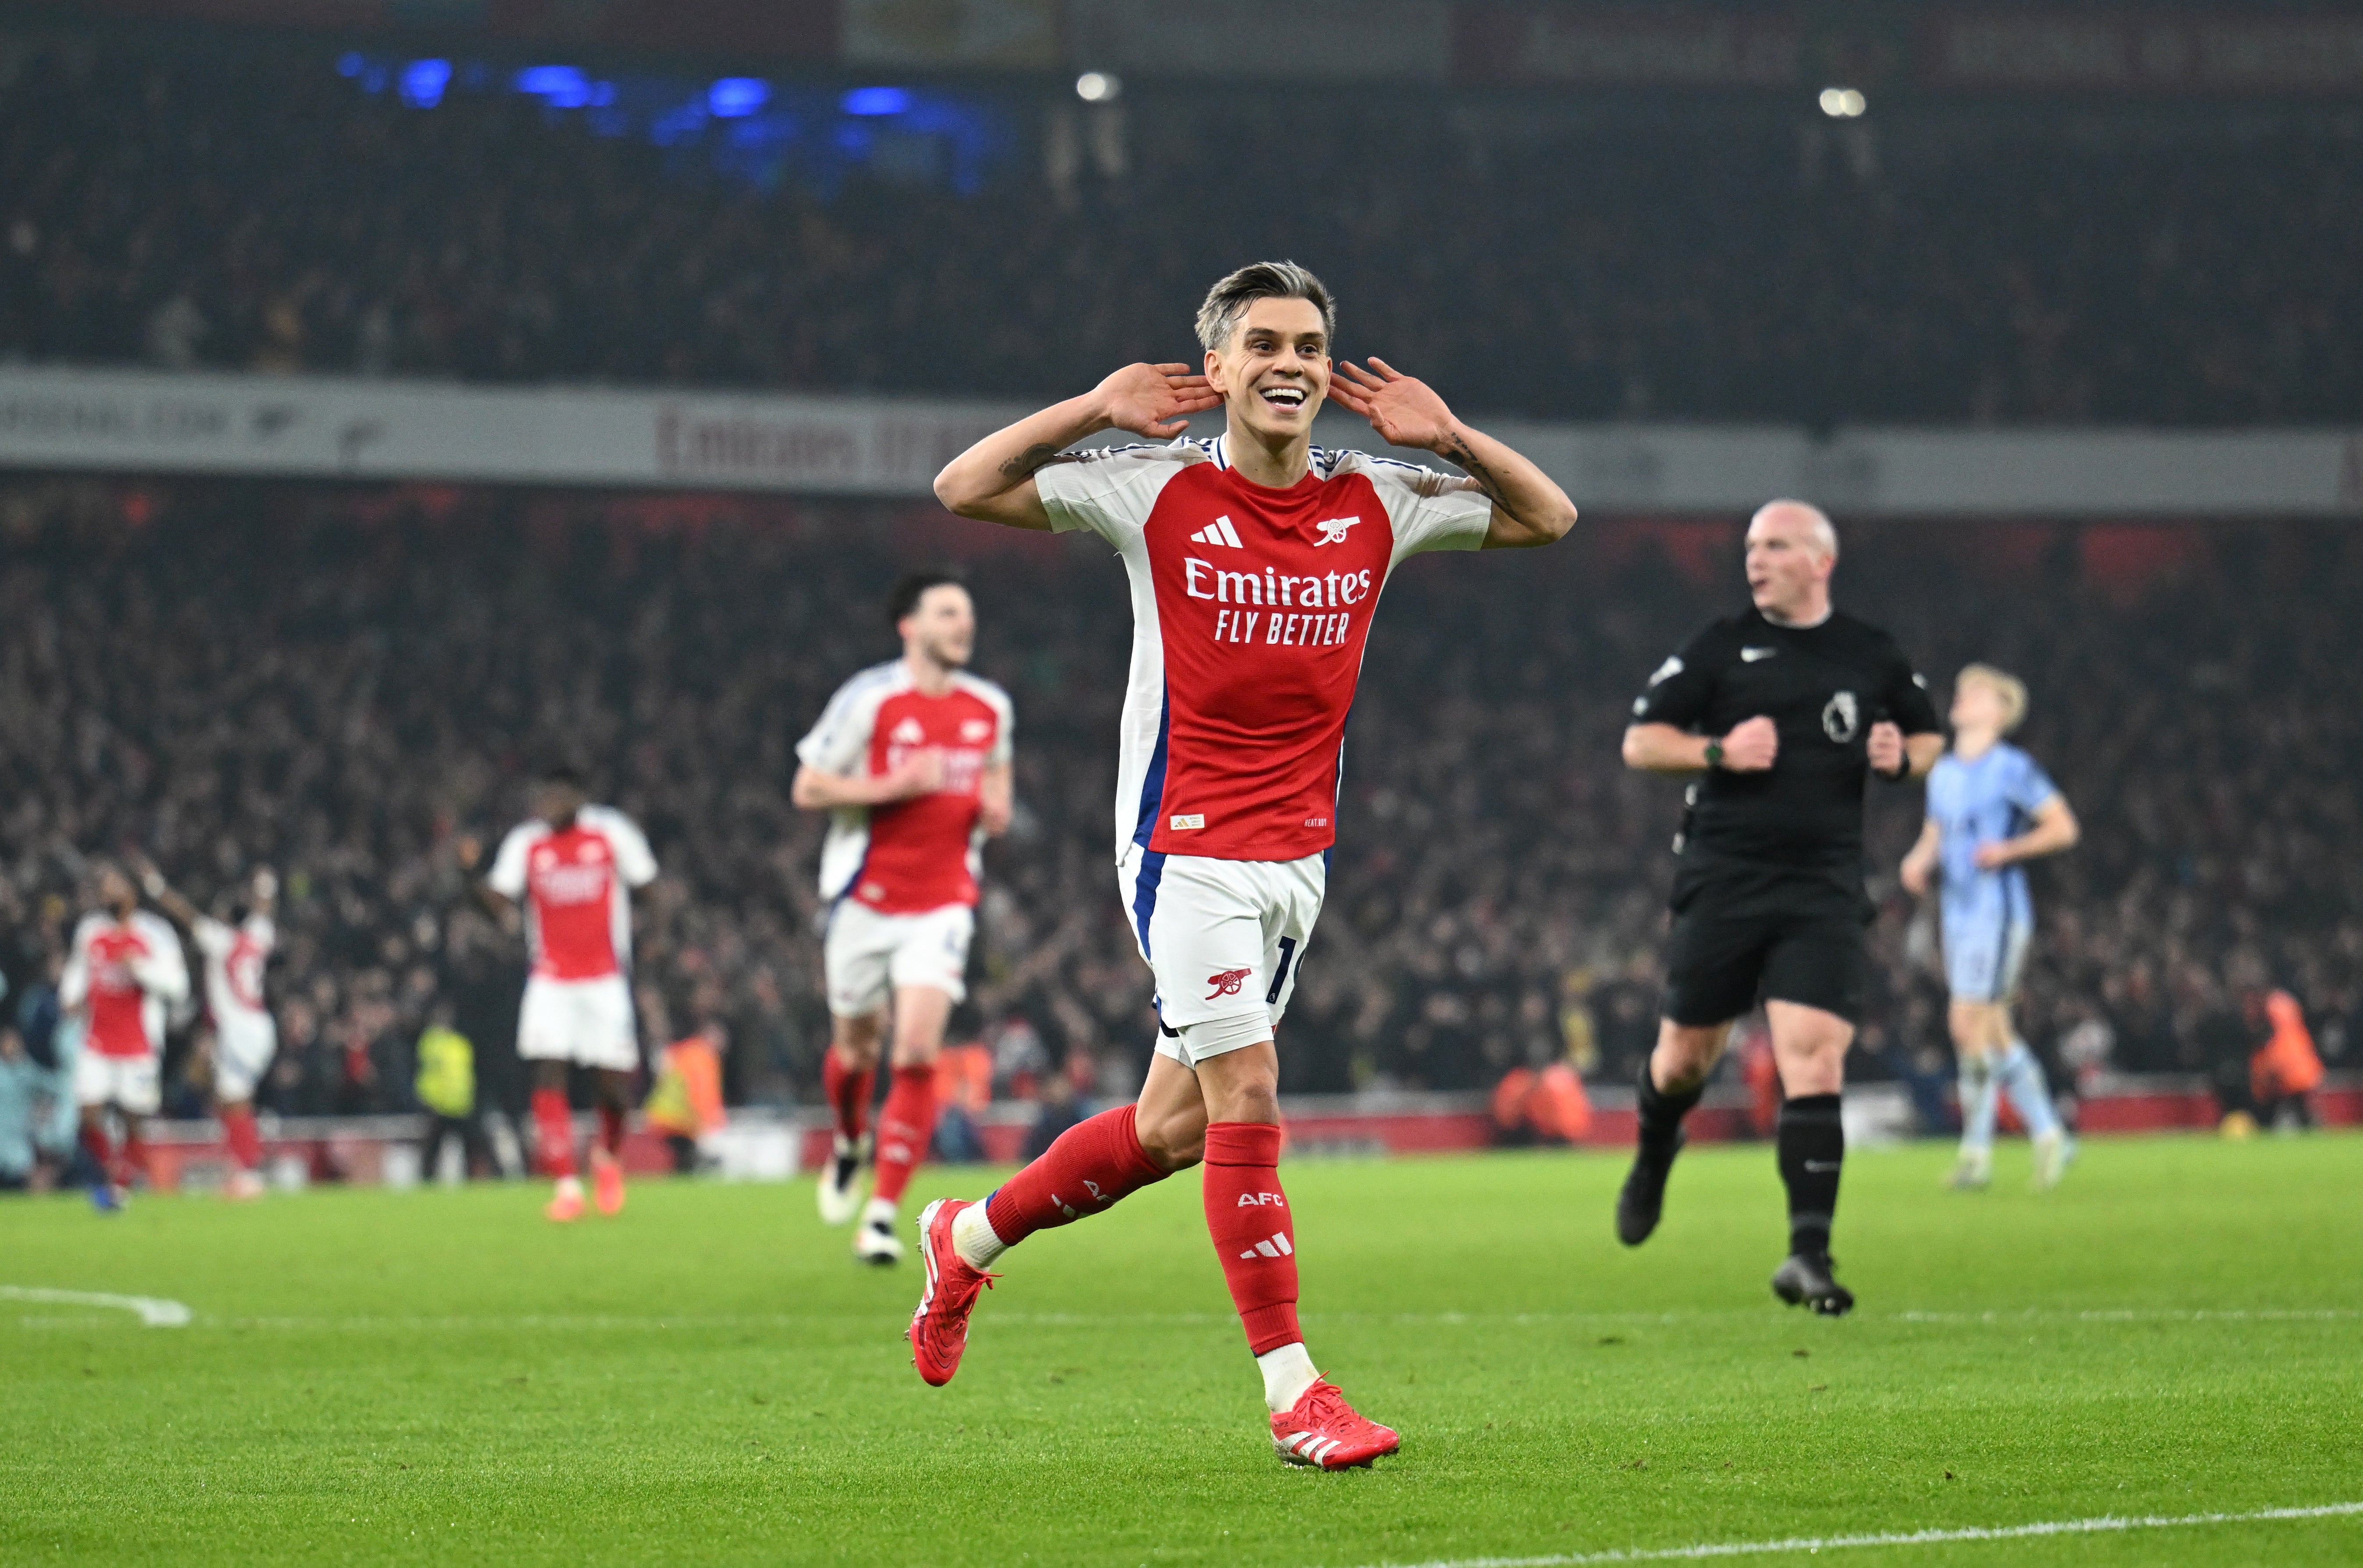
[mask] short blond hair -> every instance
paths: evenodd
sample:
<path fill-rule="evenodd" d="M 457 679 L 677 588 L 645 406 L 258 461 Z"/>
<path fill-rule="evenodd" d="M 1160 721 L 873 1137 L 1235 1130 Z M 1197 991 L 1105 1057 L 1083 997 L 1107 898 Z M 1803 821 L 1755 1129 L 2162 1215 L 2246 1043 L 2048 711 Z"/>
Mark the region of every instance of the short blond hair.
<path fill-rule="evenodd" d="M 1971 683 L 1983 684 L 1999 698 L 2005 709 L 2002 733 L 2007 734 L 2014 731 L 2025 719 L 2028 707 L 2028 695 L 2025 684 L 2022 679 L 1998 668 L 1980 662 L 1973 662 L 1961 669 L 1956 679 L 1956 688 Z"/>

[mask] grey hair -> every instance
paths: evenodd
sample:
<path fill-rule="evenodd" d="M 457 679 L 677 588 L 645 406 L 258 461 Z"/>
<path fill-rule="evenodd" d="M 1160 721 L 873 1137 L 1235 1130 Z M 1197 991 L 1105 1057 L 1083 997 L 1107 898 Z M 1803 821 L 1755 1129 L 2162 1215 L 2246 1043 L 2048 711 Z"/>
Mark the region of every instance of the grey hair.
<path fill-rule="evenodd" d="M 1227 344 L 1240 316 L 1250 303 L 1264 298 L 1302 299 L 1315 304 L 1321 314 L 1327 340 L 1334 345 L 1336 334 L 1336 310 L 1334 299 L 1326 286 L 1310 271 L 1292 261 L 1266 261 L 1245 266 L 1219 281 L 1207 294 L 1196 315 L 1196 333 L 1203 347 L 1209 351 L 1221 351 Z"/>

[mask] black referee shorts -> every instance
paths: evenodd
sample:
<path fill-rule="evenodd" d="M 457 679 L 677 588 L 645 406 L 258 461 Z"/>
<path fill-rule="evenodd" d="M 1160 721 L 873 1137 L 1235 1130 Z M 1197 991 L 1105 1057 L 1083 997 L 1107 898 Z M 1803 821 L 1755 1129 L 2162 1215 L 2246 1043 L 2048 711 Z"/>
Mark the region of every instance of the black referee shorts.
<path fill-rule="evenodd" d="M 1690 900 L 1675 915 L 1669 941 L 1663 1016 L 1681 1026 L 1707 1027 L 1738 1019 L 1764 1000 L 1777 999 L 1812 1007 L 1858 1023 L 1862 1011 L 1868 970 L 1865 928 L 1858 915 L 1824 907 L 1785 911 L 1730 903 L 1705 895 Z"/>

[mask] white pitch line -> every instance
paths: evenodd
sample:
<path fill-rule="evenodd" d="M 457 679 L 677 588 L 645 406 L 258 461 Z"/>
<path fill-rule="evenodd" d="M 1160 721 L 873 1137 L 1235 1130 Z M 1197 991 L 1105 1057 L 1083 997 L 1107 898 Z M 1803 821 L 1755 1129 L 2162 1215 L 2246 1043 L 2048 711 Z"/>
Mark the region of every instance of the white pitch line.
<path fill-rule="evenodd" d="M 0 1286 L 0 1299 L 52 1304 L 89 1306 L 127 1310 L 137 1313 L 147 1327 L 186 1328 L 194 1317 L 190 1308 L 180 1302 L 162 1298 L 38 1287 Z"/>
<path fill-rule="evenodd" d="M 2002 1527 L 1981 1527 L 1746 1542 L 1699 1543 L 1684 1547 L 1547 1555 L 1436 1560 L 1415 1564 L 1383 1564 L 1378 1568 L 1582 1568 L 1587 1565 L 1719 1558 L 1874 1547 L 1897 1547 L 2008 1540 L 2044 1537 L 2307 1519 L 2363 1515 L 2363 1501 L 2311 1507 L 2276 1508 L 2242 1513 L 2210 1513 L 2181 1516 L 2103 1517 Z"/>

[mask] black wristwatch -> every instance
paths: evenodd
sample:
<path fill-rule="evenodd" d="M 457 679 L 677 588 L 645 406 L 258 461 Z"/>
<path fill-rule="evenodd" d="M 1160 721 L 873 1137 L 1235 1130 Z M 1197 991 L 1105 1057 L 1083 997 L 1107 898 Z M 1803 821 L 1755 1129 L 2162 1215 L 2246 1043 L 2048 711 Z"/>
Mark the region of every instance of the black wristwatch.
<path fill-rule="evenodd" d="M 1704 760 L 1706 767 L 1711 770 L 1718 768 L 1722 766 L 1725 751 L 1720 740 L 1709 739 L 1704 750 Z"/>

